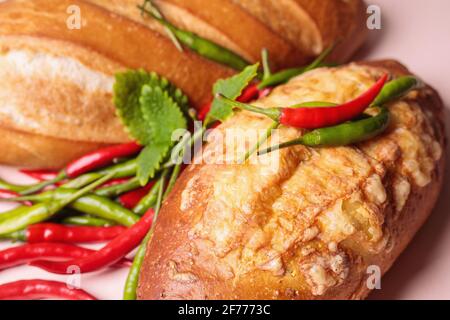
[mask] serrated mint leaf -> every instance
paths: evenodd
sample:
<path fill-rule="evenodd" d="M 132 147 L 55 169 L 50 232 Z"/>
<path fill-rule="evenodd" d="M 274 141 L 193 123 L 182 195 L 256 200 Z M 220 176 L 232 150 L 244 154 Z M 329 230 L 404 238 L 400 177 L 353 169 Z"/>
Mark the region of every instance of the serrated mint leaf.
<path fill-rule="evenodd" d="M 155 73 L 149 73 L 143 70 L 132 70 L 116 74 L 116 80 L 114 86 L 114 102 L 117 114 L 133 139 L 137 140 L 141 145 L 146 145 L 150 142 L 151 134 L 149 128 L 143 120 L 144 116 L 142 112 L 139 99 L 140 99 L 142 88 L 146 84 L 152 87 L 158 87 L 163 91 L 167 92 L 168 94 L 183 110 L 188 109 L 188 98 L 178 89 L 170 83 L 167 79 L 160 77 Z"/>
<path fill-rule="evenodd" d="M 229 78 L 225 79 L 218 80 L 215 84 L 213 88 L 213 93 L 215 97 L 219 93 L 230 99 L 234 100 L 240 96 L 244 90 L 249 84 L 257 75 L 259 64 L 256 64 L 251 66 L 246 67 L 242 72 L 236 75 Z M 206 122 L 208 123 L 212 120 L 224 121 L 228 118 L 233 114 L 233 110 L 231 106 L 215 98 L 212 104 L 211 110 L 208 115 Z"/>
<path fill-rule="evenodd" d="M 178 129 L 187 129 L 187 122 L 180 108 L 167 93 L 160 88 L 149 85 L 143 85 L 140 100 L 141 111 L 144 117 L 146 123 L 149 127 L 151 136 L 151 140 L 150 144 L 169 144 L 170 146 L 173 144 L 172 137 L 173 132 Z"/>
<path fill-rule="evenodd" d="M 161 163 L 165 158 L 168 152 L 175 141 L 172 140 L 172 136 L 175 131 L 180 129 L 184 131 L 187 127 L 187 122 L 180 108 L 169 95 L 168 91 L 164 91 L 159 87 L 146 84 L 142 88 L 139 100 L 141 112 L 145 123 L 148 128 L 149 137 L 149 141 L 138 159 L 138 177 L 142 185 L 146 184 L 150 178 L 153 178 Z"/>
<path fill-rule="evenodd" d="M 168 145 L 151 145 L 147 146 L 142 150 L 137 159 L 137 176 L 141 185 L 144 186 L 148 183 L 149 179 L 153 178 L 167 154 L 170 148 Z"/>
<path fill-rule="evenodd" d="M 149 142 L 149 134 L 148 127 L 143 122 L 143 115 L 140 108 L 139 99 L 141 94 L 141 90 L 143 85 L 150 82 L 150 75 L 143 71 L 128 71 L 126 72 L 116 74 L 114 88 L 114 103 L 116 107 L 116 112 L 131 136 L 139 142 L 140 144 L 145 145 Z"/>

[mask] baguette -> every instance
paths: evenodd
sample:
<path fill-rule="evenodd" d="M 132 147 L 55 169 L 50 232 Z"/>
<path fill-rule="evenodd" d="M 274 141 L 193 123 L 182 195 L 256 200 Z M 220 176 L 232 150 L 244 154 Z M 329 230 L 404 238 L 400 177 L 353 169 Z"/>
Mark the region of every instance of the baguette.
<path fill-rule="evenodd" d="M 109 146 L 108 144 L 97 143 L 93 142 L 83 142 L 64 139 L 59 139 L 47 136 L 43 136 L 10 129 L 4 129 L 0 127 L 0 135 L 2 138 L 0 141 L 0 150 L 3 150 L 1 158 L 3 164 L 14 166 L 20 165 L 20 166 L 32 169 L 51 168 L 61 168 L 67 164 L 67 159 L 76 159 L 89 152 L 94 151 Z"/>
<path fill-rule="evenodd" d="M 210 85 L 219 78 L 231 75 L 232 70 L 211 62 L 191 52 L 180 53 L 169 40 L 151 29 L 84 1 L 34 0 L 30 1 L 8 1 L 0 4 L 0 79 L 4 85 L 0 89 L 0 129 L 13 131 L 9 135 L 20 134 L 15 138 L 21 140 L 21 148 L 0 141 L 2 151 L 8 145 L 8 155 L 0 154 L 0 162 L 22 166 L 30 163 L 37 167 L 55 168 L 54 164 L 60 165 L 72 160 L 75 156 L 90 151 L 93 145 L 115 144 L 125 142 L 129 139 L 115 113 L 115 109 L 112 103 L 112 88 L 114 81 L 114 73 L 129 68 L 143 68 L 165 76 L 188 94 L 193 104 L 199 106 L 210 98 Z M 38 136 L 61 141 L 71 141 L 65 149 L 61 143 L 60 153 L 53 152 L 50 145 L 35 151 L 32 140 L 27 147 L 27 142 L 19 137 L 25 134 L 34 134 Z M 66 9 L 71 5 L 79 5 L 86 25 L 79 30 L 69 30 L 66 25 Z M 25 158 L 23 150 L 30 148 L 30 158 Z M 80 152 L 73 153 L 73 144 L 78 144 Z M 54 162 L 42 161 L 54 157 Z"/>
<path fill-rule="evenodd" d="M 340 42 L 330 57 L 330 61 L 347 61 L 362 44 L 367 36 L 368 30 L 365 26 L 366 12 L 364 2 L 357 0 L 344 1 L 340 0 L 324 0 L 320 1 L 300 0 L 233 0 L 260 20 L 272 28 L 276 33 L 281 35 L 307 56 L 316 56 L 339 39 Z"/>
<path fill-rule="evenodd" d="M 136 6 L 143 1 L 136 0 L 8 0 L 0 2 L 0 80 L 3 84 L 0 90 L 0 130 L 7 132 L 12 141 L 0 143 L 0 148 L 8 148 L 8 155 L 0 155 L 0 163 L 54 168 L 73 159 L 75 155 L 92 150 L 92 146 L 122 143 L 130 141 L 115 113 L 112 101 L 112 89 L 115 73 L 130 68 L 144 68 L 167 78 L 187 94 L 193 107 L 198 108 L 210 100 L 212 84 L 218 79 L 232 75 L 235 71 L 206 59 L 187 49 L 181 53 L 173 44 L 160 24 L 153 19 L 142 16 Z M 242 55 L 251 62 L 258 62 L 261 49 L 267 47 L 271 53 L 274 70 L 305 63 L 318 54 L 299 47 L 277 32 L 278 31 L 232 0 L 199 1 L 195 0 L 155 0 L 169 21 L 182 28 L 196 33 Z M 79 7 L 82 21 L 81 29 L 70 29 L 67 24 L 68 7 Z M 322 14 L 335 15 L 334 7 L 326 6 L 322 9 L 316 7 L 307 11 L 321 10 Z M 51 145 L 44 147 L 45 142 L 57 141 L 59 153 L 53 153 Z M 347 19 L 355 22 L 359 19 L 355 15 Z M 36 150 L 35 140 L 39 140 L 40 150 Z M 26 135 L 30 137 L 29 147 L 26 139 L 21 138 Z M 15 147 L 14 140 L 20 141 L 20 147 Z M 63 147 L 64 141 L 68 141 L 67 148 Z M 291 18 L 286 14 L 283 19 Z"/>
<path fill-rule="evenodd" d="M 207 164 L 193 164 L 186 169 L 162 209 L 140 273 L 138 295 L 139 299 L 363 299 L 371 292 L 366 282 L 371 273 L 367 267 L 376 265 L 383 275 L 404 249 L 431 212 L 441 189 L 444 172 L 445 145 L 442 101 L 432 88 L 425 86 L 388 105 L 393 119 L 387 131 L 381 136 L 354 146 L 315 149 L 299 146 L 273 152 L 279 160 L 277 168 L 265 161 L 243 165 L 211 163 L 211 159 L 218 160 L 219 140 L 206 145 L 202 154 L 212 157 Z M 340 104 L 366 91 L 383 73 L 399 76 L 410 73 L 396 61 L 379 61 L 314 70 L 279 87 L 268 97 L 255 102 L 256 106 L 292 105 L 307 101 L 332 101 Z M 219 126 L 218 132 L 224 134 L 227 129 L 264 129 L 270 127 L 270 119 L 243 111 Z M 281 127 L 277 134 L 279 140 L 286 141 L 302 135 L 302 130 Z M 224 153 L 233 155 L 235 146 L 226 142 Z"/>

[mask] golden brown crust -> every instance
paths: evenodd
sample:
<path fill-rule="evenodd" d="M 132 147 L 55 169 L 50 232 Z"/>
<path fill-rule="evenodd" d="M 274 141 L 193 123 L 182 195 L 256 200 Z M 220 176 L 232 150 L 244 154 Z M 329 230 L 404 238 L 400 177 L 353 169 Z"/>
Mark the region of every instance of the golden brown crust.
<path fill-rule="evenodd" d="M 369 275 L 367 267 L 374 265 L 385 273 L 409 242 L 431 212 L 441 188 L 444 168 L 445 141 L 441 114 L 443 105 L 436 92 L 427 86 L 408 95 L 405 99 L 389 106 L 394 121 L 385 135 L 353 147 L 314 149 L 297 147 L 279 152 L 280 161 L 278 169 L 265 165 L 191 165 L 181 177 L 162 209 L 152 241 L 149 245 L 141 273 L 138 294 L 140 299 L 363 299 L 369 292 L 366 282 Z M 350 65 L 334 69 L 320 69 L 295 79 L 286 85 L 278 88 L 269 97 L 254 103 L 263 106 L 301 102 L 305 100 L 330 100 L 338 103 L 347 100 L 368 88 L 386 70 L 394 75 L 408 73 L 404 67 L 394 60 Z M 219 127 L 220 133 L 230 128 L 266 128 L 269 122 L 264 118 L 243 112 Z M 284 128 L 277 134 L 283 140 L 300 135 L 301 131 Z M 206 153 L 216 145 L 212 143 L 206 146 Z"/>
<path fill-rule="evenodd" d="M 336 0 L 311 1 L 306 0 L 232 0 L 272 28 L 276 33 L 281 35 L 305 54 L 309 56 L 315 56 L 340 39 L 340 43 L 330 58 L 330 61 L 347 61 L 356 50 L 364 41 L 367 35 L 365 24 L 366 15 L 364 2 L 360 0 L 352 0 L 348 1 Z"/>
<path fill-rule="evenodd" d="M 101 141 L 105 143 L 119 143 L 127 141 L 128 137 L 124 131 L 121 123 L 115 115 L 115 109 L 112 103 L 112 88 L 114 81 L 114 71 L 124 69 L 123 66 L 92 51 L 65 41 L 46 39 L 24 36 L 0 36 L 0 78 L 3 84 L 0 89 L 0 125 L 6 128 L 67 140 L 92 142 Z"/>
<path fill-rule="evenodd" d="M 210 93 L 204 83 L 211 84 L 218 78 L 230 75 L 231 71 L 190 52 L 179 52 L 168 39 L 140 24 L 85 1 L 76 1 L 38 0 L 28 1 L 13 0 L 0 4 L 0 35 L 20 35 L 37 36 L 70 42 L 98 53 L 128 68 L 142 68 L 156 72 L 166 77 L 188 94 L 195 106 L 208 100 Z M 67 8 L 73 5 L 78 6 L 82 13 L 83 24 L 80 30 L 72 30 L 67 27 Z"/>
<path fill-rule="evenodd" d="M 229 0 L 212 0 L 208 1 L 200 0 L 165 0 L 159 2 L 177 6 L 186 10 L 186 13 L 193 15 L 214 29 L 221 32 L 224 38 L 232 42 L 236 47 L 240 48 L 241 53 L 253 63 L 260 61 L 262 48 L 266 48 L 272 53 L 271 60 L 275 69 L 297 66 L 306 63 L 310 58 L 301 53 L 298 49 L 244 10 L 238 5 Z M 185 19 L 185 14 L 180 18 Z M 175 19 L 175 23 L 181 19 Z M 212 41 L 219 37 L 214 37 Z"/>
<path fill-rule="evenodd" d="M 0 157 L 1 163 L 18 167 L 42 169 L 42 168 L 55 169 L 61 168 L 70 161 L 75 159 L 89 152 L 108 146 L 107 144 L 83 142 L 60 139 L 31 134 L 10 129 L 5 129 L 0 126 L 0 149 L 2 152 Z"/>
<path fill-rule="evenodd" d="M 210 98 L 210 85 L 217 79 L 231 75 L 232 71 L 189 52 L 180 53 L 167 38 L 139 24 L 84 1 L 12 1 L 0 3 L 0 75 L 3 85 L 0 91 L 0 126 L 28 134 L 31 139 L 40 140 L 40 160 L 34 157 L 24 160 L 24 143 L 19 147 L 9 143 L 9 153 L 0 155 L 0 162 L 19 165 L 46 166 L 62 165 L 73 157 L 92 150 L 94 146 L 125 142 L 128 138 L 114 112 L 112 100 L 113 73 L 126 68 L 143 68 L 163 74 L 189 95 L 194 105 L 199 106 Z M 81 8 L 83 24 L 81 30 L 71 30 L 66 26 L 67 8 L 71 5 L 77 5 Z M 61 154 L 52 151 L 52 144 L 56 139 Z M 34 154 L 33 142 L 30 142 L 30 154 Z M 67 148 L 61 148 L 63 141 L 67 141 Z M 48 141 L 50 145 L 45 145 L 42 141 Z"/>

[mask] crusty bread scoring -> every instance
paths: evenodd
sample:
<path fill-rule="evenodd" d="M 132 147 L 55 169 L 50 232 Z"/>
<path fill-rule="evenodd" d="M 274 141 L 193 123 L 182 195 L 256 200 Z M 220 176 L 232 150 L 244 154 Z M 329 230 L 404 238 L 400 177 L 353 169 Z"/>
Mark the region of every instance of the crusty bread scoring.
<path fill-rule="evenodd" d="M 369 292 L 366 282 L 368 275 L 367 268 L 372 265 L 378 266 L 382 273 L 386 272 L 431 212 L 441 187 L 444 167 L 444 142 L 442 118 L 442 104 L 437 94 L 429 87 L 411 92 L 406 98 L 389 105 L 393 120 L 386 133 L 370 141 L 354 146 L 331 148 L 309 148 L 298 146 L 277 152 L 280 160 L 278 168 L 269 164 L 223 165 L 210 164 L 192 165 L 185 171 L 162 208 L 153 238 L 149 245 L 140 277 L 139 299 L 363 299 Z M 308 101 L 327 101 L 339 103 L 350 100 L 365 91 L 385 72 L 397 75 L 408 72 L 400 64 L 390 61 L 369 64 L 354 64 L 332 69 L 319 69 L 301 76 L 278 88 L 268 97 L 254 103 L 260 106 L 292 105 Z M 262 129 L 269 127 L 270 119 L 245 112 L 241 112 L 218 128 L 222 132 L 229 128 Z M 298 137 L 302 131 L 283 127 L 277 135 L 283 141 Z M 212 142 L 205 147 L 204 155 L 218 149 L 216 143 Z"/>
<path fill-rule="evenodd" d="M 114 112 L 112 101 L 112 87 L 115 73 L 128 68 L 143 68 L 157 73 L 167 78 L 188 95 L 193 106 L 198 108 L 211 99 L 211 87 L 216 80 L 232 75 L 235 71 L 206 59 L 188 49 L 181 52 L 176 48 L 161 25 L 153 19 L 141 15 L 137 7 L 143 0 L 9 0 L 0 2 L 0 119 L 0 130 L 9 131 L 10 142 L 0 141 L 0 149 L 8 148 L 8 154 L 0 154 L 0 163 L 54 168 L 70 161 L 77 155 L 90 151 L 95 146 L 119 143 L 129 140 Z M 282 35 L 232 0 L 158 0 L 158 4 L 169 21 L 182 28 L 194 32 L 240 54 L 251 62 L 260 61 L 260 51 L 265 47 L 270 50 L 274 69 L 306 63 L 318 54 L 297 47 Z M 79 8 L 81 29 L 69 28 L 68 20 L 74 13 L 70 8 Z M 320 12 L 328 12 L 330 16 L 342 15 L 329 6 L 324 6 Z M 359 17 L 356 13 L 345 20 L 356 23 Z M 45 143 L 54 143 L 58 146 L 58 153 L 52 151 L 52 146 Z M 349 38 L 348 44 L 361 44 Z M 359 23 L 362 36 L 364 32 L 363 23 Z"/>
<path fill-rule="evenodd" d="M 194 105 L 198 106 L 210 99 L 210 87 L 217 79 L 231 75 L 232 70 L 211 62 L 188 51 L 180 53 L 170 40 L 153 30 L 86 1 L 36 0 L 29 1 L 11 0 L 0 3 L 0 79 L 3 84 L 0 88 L 0 130 L 8 131 L 9 141 L 0 140 L 0 149 L 9 151 L 0 155 L 0 162 L 14 165 L 53 168 L 60 167 L 76 157 L 103 145 L 125 142 L 129 139 L 115 113 L 112 101 L 112 88 L 114 81 L 114 73 L 129 68 L 141 68 L 158 73 L 168 78 L 187 93 Z M 83 25 L 80 30 L 72 30 L 67 27 L 66 21 L 68 17 L 67 8 L 72 5 L 80 6 Z"/>
<path fill-rule="evenodd" d="M 364 2 L 359 0 L 323 0 L 319 1 L 301 0 L 233 0 L 268 26 L 277 33 L 281 35 L 307 56 L 316 56 L 339 39 L 340 42 L 329 61 L 346 61 L 359 48 L 366 38 L 368 31 L 365 27 L 366 13 Z"/>

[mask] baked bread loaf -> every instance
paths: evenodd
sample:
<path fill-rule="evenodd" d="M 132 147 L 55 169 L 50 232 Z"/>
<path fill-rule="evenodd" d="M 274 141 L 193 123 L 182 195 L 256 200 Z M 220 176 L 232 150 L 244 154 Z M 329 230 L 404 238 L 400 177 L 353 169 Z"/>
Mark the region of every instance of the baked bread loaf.
<path fill-rule="evenodd" d="M 218 164 L 223 154 L 235 154 L 235 145 L 226 143 L 223 151 L 218 139 L 206 145 L 203 151 L 204 164 L 190 165 L 179 179 L 172 193 L 163 206 L 141 270 L 138 293 L 139 299 L 363 299 L 371 292 L 366 282 L 373 273 L 369 267 L 376 266 L 383 275 L 404 249 L 431 212 L 439 193 L 443 179 L 445 142 L 441 99 L 432 88 L 426 86 L 409 94 L 406 98 L 388 105 L 393 119 L 387 131 L 373 140 L 353 146 L 329 148 L 310 148 L 298 146 L 274 152 L 278 161 L 277 167 L 262 156 L 255 164 L 256 154 L 246 165 Z M 310 101 L 327 101 L 339 103 L 350 100 L 365 91 L 385 72 L 398 76 L 409 73 L 403 66 L 393 60 L 365 63 L 353 63 L 342 67 L 317 69 L 294 79 L 287 84 L 276 88 L 271 95 L 253 103 L 260 107 L 290 105 Z M 267 129 L 271 122 L 266 117 L 246 112 L 240 112 L 216 129 L 224 135 L 230 129 Z M 302 134 L 301 130 L 282 127 L 273 138 L 288 141 Z M 249 146 L 253 141 L 241 136 Z"/>
<path fill-rule="evenodd" d="M 211 86 L 217 79 L 231 75 L 234 71 L 187 50 L 179 52 L 159 24 L 151 19 L 142 17 L 135 5 L 143 3 L 138 0 L 8 0 L 0 3 L 0 129 L 9 138 L 0 140 L 0 150 L 9 150 L 0 154 L 0 163 L 37 167 L 57 168 L 74 158 L 99 146 L 125 142 L 128 138 L 114 112 L 112 101 L 112 87 L 115 73 L 126 68 L 143 68 L 166 77 L 187 94 L 194 106 L 198 107 L 210 99 Z M 287 26 L 279 27 L 260 15 L 242 1 L 222 0 L 158 0 L 158 4 L 168 20 L 180 27 L 195 32 L 240 54 L 251 62 L 258 61 L 261 48 L 268 47 L 275 70 L 308 62 L 332 41 L 342 39 L 342 47 L 336 51 L 336 59 L 345 60 L 362 42 L 366 30 L 361 20 L 365 13 L 361 0 L 344 1 L 327 0 L 327 5 L 310 7 L 300 1 L 260 1 L 261 5 L 268 3 L 273 7 L 288 4 L 296 9 L 295 14 L 280 8 L 276 19 L 291 19 L 296 36 L 304 28 L 294 24 L 305 22 L 305 40 L 296 42 L 285 32 Z M 78 11 L 81 29 L 74 29 L 72 23 Z M 356 30 L 360 36 L 354 37 Z"/>

